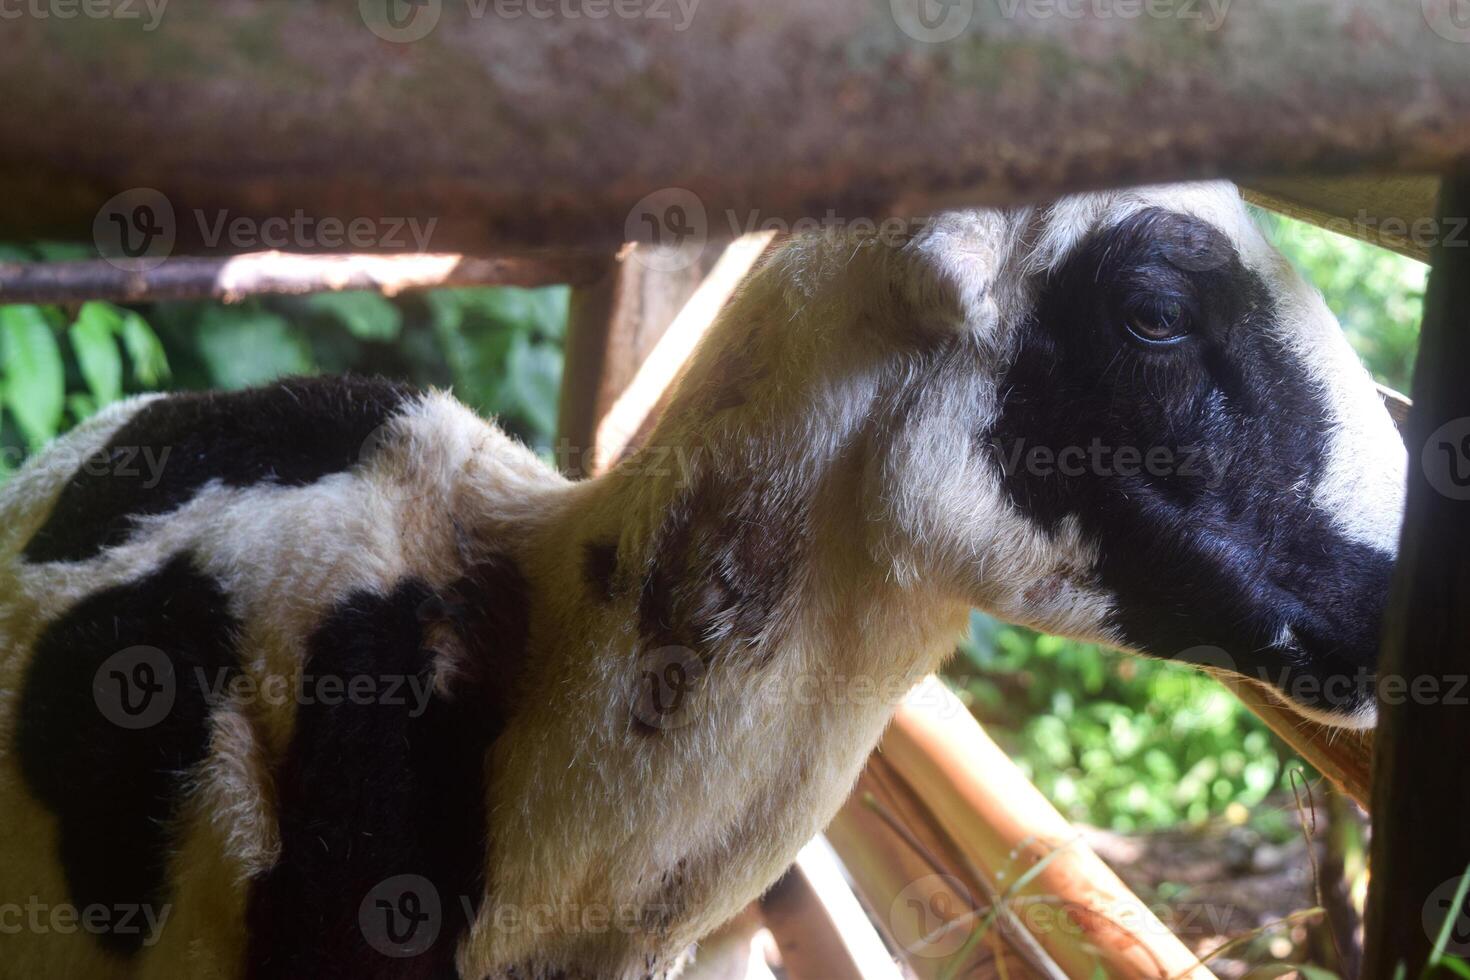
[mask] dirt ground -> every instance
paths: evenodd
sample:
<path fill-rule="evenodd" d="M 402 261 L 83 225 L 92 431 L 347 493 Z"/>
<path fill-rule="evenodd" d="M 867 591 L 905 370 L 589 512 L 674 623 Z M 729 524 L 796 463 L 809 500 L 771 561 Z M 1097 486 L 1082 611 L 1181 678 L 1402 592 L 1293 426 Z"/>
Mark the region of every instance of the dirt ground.
<path fill-rule="evenodd" d="M 1336 967 L 1336 950 L 1326 918 L 1269 928 L 1296 914 L 1320 905 L 1305 834 L 1275 844 L 1245 824 L 1222 820 L 1202 826 L 1130 836 L 1081 826 L 1084 838 L 1185 943 L 1202 958 L 1231 940 L 1261 931 L 1208 964 L 1222 980 L 1241 977 L 1253 967 L 1283 961 Z M 1315 845 L 1319 865 L 1332 874 L 1326 848 L 1329 814 L 1319 799 Z M 1353 825 L 1349 830 L 1356 840 L 1366 838 L 1366 819 L 1349 803 L 1340 810 Z M 1263 807 L 1281 808 L 1293 827 L 1300 827 L 1290 797 L 1270 799 Z M 1325 881 L 1322 896 L 1331 905 L 1332 881 Z M 1355 931 L 1350 920 L 1338 943 Z"/>

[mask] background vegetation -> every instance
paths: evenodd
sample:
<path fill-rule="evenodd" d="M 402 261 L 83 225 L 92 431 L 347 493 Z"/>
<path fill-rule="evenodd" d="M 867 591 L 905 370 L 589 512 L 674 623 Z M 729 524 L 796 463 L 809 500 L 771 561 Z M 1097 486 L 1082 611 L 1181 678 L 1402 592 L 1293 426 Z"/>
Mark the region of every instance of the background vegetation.
<path fill-rule="evenodd" d="M 141 391 L 246 387 L 284 374 L 351 371 L 399 377 L 421 385 L 452 386 L 460 397 L 537 448 L 549 448 L 555 428 L 568 290 L 450 289 L 389 299 L 365 292 L 238 304 L 172 303 L 126 308 L 104 302 L 73 307 L 0 306 L 0 478 L 30 452 L 110 402 Z M 1177 665 L 1142 661 L 1004 625 L 977 613 L 949 677 L 1042 789 L 1072 818 L 1126 832 L 1229 814 L 1238 817 L 1283 786 L 1289 769 L 1299 764 L 1255 718 L 1212 681 Z M 1425 274 L 1417 263 L 1273 216 L 1263 217 L 1272 235 L 1326 296 L 1358 350 L 1380 380 L 1403 391 L 1408 387 Z M 78 257 L 77 248 L 43 243 L 0 248 L 0 258 L 16 260 Z M 1289 833 L 1279 813 L 1268 809 L 1256 818 L 1273 835 Z"/>

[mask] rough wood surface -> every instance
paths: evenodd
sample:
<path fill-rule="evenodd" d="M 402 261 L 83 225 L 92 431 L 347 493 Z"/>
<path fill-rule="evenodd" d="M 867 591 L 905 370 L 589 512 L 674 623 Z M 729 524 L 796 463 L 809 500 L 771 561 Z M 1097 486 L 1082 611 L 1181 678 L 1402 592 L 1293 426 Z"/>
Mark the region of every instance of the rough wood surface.
<path fill-rule="evenodd" d="M 1455 885 L 1470 864 L 1470 791 L 1467 787 L 1467 748 L 1470 744 L 1470 713 L 1465 682 L 1470 642 L 1470 390 L 1464 381 L 1470 364 L 1470 247 L 1443 247 L 1436 252 L 1427 294 L 1408 436 L 1410 455 L 1408 505 L 1380 672 L 1380 717 L 1374 791 L 1374 824 L 1364 977 L 1389 978 L 1402 961 L 1409 977 L 1419 976 L 1440 922 L 1452 915 L 1451 952 L 1470 955 L 1464 908 L 1452 908 Z M 1446 181 L 1439 209 L 1446 217 L 1470 215 L 1470 180 Z M 1397 682 L 1391 698 L 1389 680 Z"/>
<path fill-rule="evenodd" d="M 960 203 L 999 204 L 1099 186 L 1206 176 L 1384 171 L 1429 173 L 1470 166 L 1470 53 L 1446 0 L 1154 0 L 1148 4 L 1026 0 L 819 0 L 778 4 L 763 0 L 641 0 L 553 2 L 394 2 L 413 15 L 403 31 L 384 23 L 385 2 L 169 4 L 159 20 L 29 15 L 6 20 L 1 51 L 0 236 L 89 238 L 101 205 L 127 188 L 155 187 L 171 201 L 181 250 L 200 248 L 220 217 L 436 218 L 429 249 L 473 252 L 509 242 L 602 245 L 608 252 L 627 237 L 755 230 L 768 218 L 873 219 Z M 645 196 L 671 187 L 693 192 L 682 219 L 664 198 L 639 206 Z"/>

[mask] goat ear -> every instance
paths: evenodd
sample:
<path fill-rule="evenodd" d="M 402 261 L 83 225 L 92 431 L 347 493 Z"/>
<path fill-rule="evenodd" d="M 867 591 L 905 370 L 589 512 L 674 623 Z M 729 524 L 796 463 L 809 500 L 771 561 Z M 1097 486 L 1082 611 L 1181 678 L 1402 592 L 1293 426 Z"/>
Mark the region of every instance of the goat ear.
<path fill-rule="evenodd" d="M 999 211 L 950 212 L 936 216 L 904 246 L 900 288 L 904 299 L 923 323 L 935 326 L 945 325 L 957 330 L 971 330 L 993 323 L 996 316 L 995 289 L 1002 270 L 1011 255 L 1015 233 L 1011 216 Z"/>

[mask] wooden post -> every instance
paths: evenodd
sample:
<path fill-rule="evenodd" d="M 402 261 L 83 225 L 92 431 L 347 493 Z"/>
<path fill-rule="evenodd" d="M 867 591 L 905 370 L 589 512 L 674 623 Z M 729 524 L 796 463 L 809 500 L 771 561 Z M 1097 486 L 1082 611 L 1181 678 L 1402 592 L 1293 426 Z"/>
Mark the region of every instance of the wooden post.
<path fill-rule="evenodd" d="M 1409 429 L 1409 486 L 1407 512 L 1380 670 L 1380 707 L 1373 801 L 1375 814 L 1364 977 L 1388 980 L 1402 963 L 1413 980 L 1428 959 L 1437 926 L 1448 915 L 1458 918 L 1450 939 L 1463 953 L 1470 940 L 1464 925 L 1464 908 L 1450 908 L 1455 883 L 1470 863 L 1470 785 L 1466 781 L 1470 746 L 1470 710 L 1462 684 L 1470 667 L 1470 453 L 1470 243 L 1462 232 L 1470 209 L 1470 180 L 1446 180 L 1440 197 L 1440 235 L 1428 289 Z"/>
<path fill-rule="evenodd" d="M 565 369 L 561 395 L 558 454 L 566 474 L 578 479 L 596 474 L 597 430 L 617 400 L 632 382 L 642 364 L 698 288 L 719 249 L 715 247 L 679 250 L 625 245 L 600 280 L 573 290 L 567 335 Z"/>

